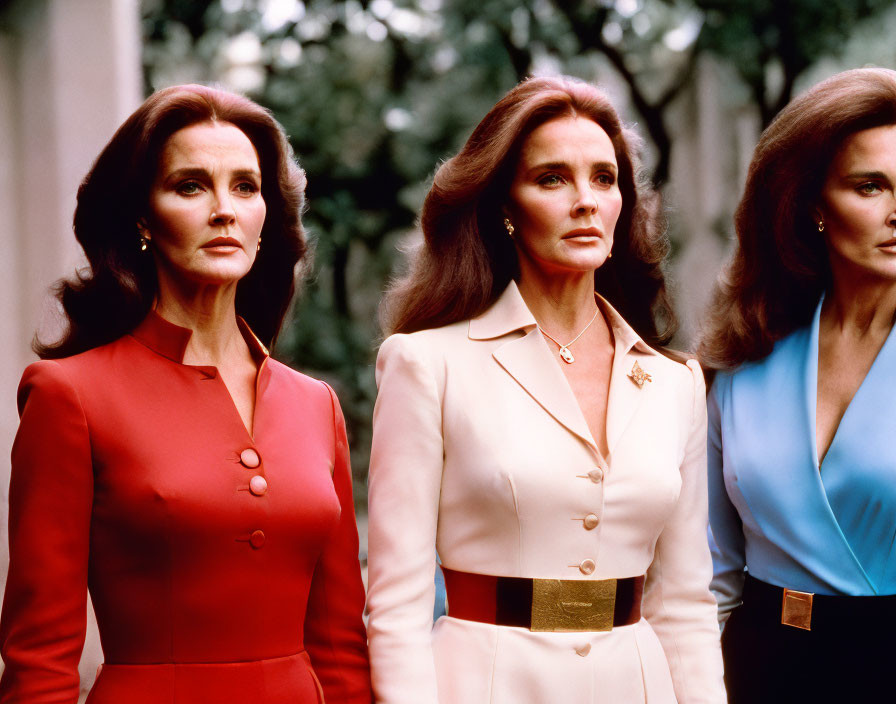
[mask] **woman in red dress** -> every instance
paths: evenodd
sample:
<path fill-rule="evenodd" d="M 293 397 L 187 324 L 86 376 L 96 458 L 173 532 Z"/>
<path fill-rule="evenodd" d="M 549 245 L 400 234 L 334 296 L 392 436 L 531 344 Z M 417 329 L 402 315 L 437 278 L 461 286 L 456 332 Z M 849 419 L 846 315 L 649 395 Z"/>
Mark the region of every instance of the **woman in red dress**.
<path fill-rule="evenodd" d="M 155 93 L 125 122 L 101 154 L 79 190 L 74 226 L 91 267 L 59 290 L 70 327 L 60 342 L 36 347 L 42 359 L 26 368 L 18 394 L 21 423 L 13 449 L 10 494 L 10 566 L 0 626 L 0 652 L 6 665 L 0 684 L 0 703 L 76 703 L 89 588 L 106 660 L 87 701 L 91 704 L 245 704 L 366 703 L 371 702 L 358 549 L 344 420 L 332 389 L 271 359 L 264 345 L 276 337 L 294 290 L 295 267 L 304 260 L 306 245 L 300 219 L 305 181 L 281 128 L 265 110 L 245 98 L 201 86 L 179 86 Z"/>

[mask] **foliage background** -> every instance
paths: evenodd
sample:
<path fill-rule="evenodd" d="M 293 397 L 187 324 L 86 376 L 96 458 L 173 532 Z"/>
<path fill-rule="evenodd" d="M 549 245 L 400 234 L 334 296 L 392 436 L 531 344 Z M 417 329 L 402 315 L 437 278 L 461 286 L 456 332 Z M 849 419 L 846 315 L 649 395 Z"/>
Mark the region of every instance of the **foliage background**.
<path fill-rule="evenodd" d="M 647 142 L 646 163 L 653 182 L 670 196 L 669 226 L 676 252 L 687 243 L 688 233 L 668 183 L 675 150 L 686 130 L 679 103 L 694 88 L 699 66 L 710 60 L 732 77 L 717 98 L 755 115 L 753 139 L 801 85 L 868 60 L 896 67 L 896 51 L 891 46 L 893 14 L 889 0 L 306 0 L 144 0 L 142 8 L 145 93 L 178 82 L 217 82 L 243 92 L 270 108 L 285 128 L 309 179 L 306 222 L 316 247 L 316 265 L 275 353 L 290 365 L 331 382 L 339 394 L 349 426 L 358 503 L 363 504 L 375 387 L 372 369 L 380 334 L 376 321 L 377 304 L 391 274 L 401 265 L 400 249 L 414 244 L 415 220 L 435 166 L 458 149 L 477 122 L 503 93 L 527 75 L 563 72 L 605 85 L 628 120 L 635 122 Z M 720 239 L 729 235 L 730 212 L 724 212 L 714 227 Z M 738 183 L 724 183 L 730 210 L 736 202 Z"/>

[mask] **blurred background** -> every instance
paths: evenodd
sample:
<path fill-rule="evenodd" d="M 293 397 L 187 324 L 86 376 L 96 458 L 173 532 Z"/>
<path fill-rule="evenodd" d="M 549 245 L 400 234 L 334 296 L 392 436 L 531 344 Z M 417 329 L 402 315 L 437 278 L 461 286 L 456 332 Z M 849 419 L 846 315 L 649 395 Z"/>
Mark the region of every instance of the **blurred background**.
<path fill-rule="evenodd" d="M 0 0 L 0 344 L 0 445 L 10 448 L 17 424 L 15 390 L 22 368 L 33 359 L 29 344 L 36 329 L 51 337 L 61 325 L 47 287 L 82 263 L 70 227 L 77 185 L 117 126 L 152 90 L 183 82 L 215 83 L 245 93 L 271 109 L 288 133 L 309 181 L 306 223 L 315 245 L 315 266 L 274 354 L 299 370 L 330 381 L 339 394 L 349 427 L 364 556 L 366 475 L 375 389 L 373 363 L 381 335 L 376 320 L 377 304 L 389 278 L 402 268 L 402 252 L 417 241 L 416 219 L 435 167 L 459 148 L 480 119 L 502 94 L 527 75 L 566 73 L 600 84 L 644 139 L 644 172 L 663 193 L 673 253 L 668 269 L 683 326 L 676 345 L 689 348 L 698 333 L 701 313 L 730 242 L 732 217 L 751 152 L 763 127 L 793 95 L 839 70 L 867 65 L 896 67 L 896 5 L 887 0 L 240 0 Z M 101 656 L 92 630 L 82 664 L 83 689 L 89 688 Z M 3 497 L 0 572 L 5 572 L 5 501 L 9 467 L 6 458 L 0 464 Z"/>

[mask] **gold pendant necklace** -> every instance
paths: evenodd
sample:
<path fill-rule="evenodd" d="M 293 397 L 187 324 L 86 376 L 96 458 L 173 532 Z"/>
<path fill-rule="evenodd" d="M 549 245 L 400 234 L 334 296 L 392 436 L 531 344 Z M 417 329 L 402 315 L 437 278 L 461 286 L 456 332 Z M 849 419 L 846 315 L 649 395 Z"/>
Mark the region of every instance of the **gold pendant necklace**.
<path fill-rule="evenodd" d="M 575 342 L 587 331 L 599 314 L 600 310 L 599 307 L 590 321 L 570 342 L 563 344 L 558 341 L 542 329 L 540 325 L 536 324 L 539 331 L 546 337 L 559 347 L 559 354 L 562 360 L 568 364 L 572 364 L 575 359 L 569 348 Z"/>

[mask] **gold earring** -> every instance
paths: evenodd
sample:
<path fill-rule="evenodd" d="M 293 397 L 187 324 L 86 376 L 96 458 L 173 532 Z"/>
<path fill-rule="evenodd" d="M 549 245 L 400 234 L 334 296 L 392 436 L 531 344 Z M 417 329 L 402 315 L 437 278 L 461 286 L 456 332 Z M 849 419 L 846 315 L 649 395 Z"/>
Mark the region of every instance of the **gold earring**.
<path fill-rule="evenodd" d="M 261 241 L 261 237 L 260 235 L 257 244 L 256 252 L 260 251 Z"/>
<path fill-rule="evenodd" d="M 825 224 L 823 220 L 819 220 L 817 227 L 819 233 L 824 232 L 825 228 Z"/>
<path fill-rule="evenodd" d="M 150 238 L 146 236 L 146 229 L 144 225 L 138 222 L 136 226 L 138 236 L 138 240 L 139 250 L 143 252 L 147 251 Z"/>
<path fill-rule="evenodd" d="M 507 232 L 507 233 L 512 239 L 515 229 L 511 222 L 510 222 L 509 218 L 504 218 L 503 223 Z"/>
<path fill-rule="evenodd" d="M 611 250 L 608 254 L 607 258 L 612 258 L 613 256 L 613 254 Z"/>

